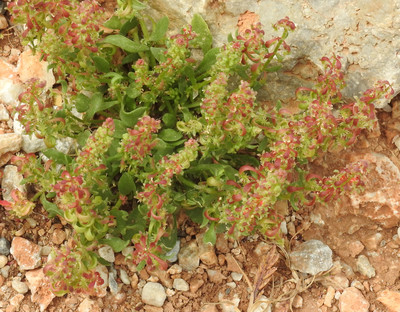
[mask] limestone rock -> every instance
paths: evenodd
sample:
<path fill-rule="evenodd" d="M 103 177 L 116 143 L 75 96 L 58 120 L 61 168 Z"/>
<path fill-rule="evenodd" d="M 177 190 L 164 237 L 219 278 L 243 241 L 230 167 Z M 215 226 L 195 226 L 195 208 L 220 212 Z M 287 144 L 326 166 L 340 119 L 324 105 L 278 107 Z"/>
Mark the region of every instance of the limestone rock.
<path fill-rule="evenodd" d="M 45 89 L 48 90 L 54 85 L 55 81 L 54 74 L 53 76 L 52 70 L 47 70 L 48 63 L 44 61 L 40 61 L 40 54 L 33 55 L 32 50 L 28 49 L 21 53 L 16 69 L 20 79 L 24 83 L 28 82 L 31 78 L 39 79 L 39 81 L 45 81 L 46 85 Z"/>
<path fill-rule="evenodd" d="M 152 282 L 148 282 L 143 288 L 141 297 L 143 302 L 150 305 L 158 307 L 162 307 L 165 301 L 166 297 L 165 289 L 164 288 L 161 284 Z"/>
<path fill-rule="evenodd" d="M 25 185 L 21 185 L 20 182 L 22 181 L 23 177 L 20 173 L 18 173 L 17 167 L 12 165 L 7 165 L 4 169 L 3 178 L 1 184 L 3 199 L 7 201 L 13 201 L 11 194 L 12 190 L 17 189 L 23 193 L 24 194 L 26 194 L 26 187 Z"/>
<path fill-rule="evenodd" d="M 286 67 L 279 73 L 269 75 L 268 88 L 268 99 L 274 102 L 278 99 L 286 103 L 294 97 L 295 89 L 301 85 L 308 86 L 306 81 L 311 76 L 314 80 L 315 74 L 321 67 L 320 60 L 322 56 L 331 56 L 333 53 L 342 57 L 347 85 L 343 92 L 344 97 L 352 99 L 354 95 L 359 95 L 379 80 L 388 80 L 393 83 L 395 94 L 400 93 L 400 59 L 398 49 L 400 45 L 400 35 L 398 31 L 400 24 L 400 5 L 398 1 L 332 0 L 327 1 L 305 0 L 296 1 L 284 0 L 261 1 L 255 0 L 243 1 L 239 0 L 221 1 L 200 0 L 195 2 L 187 0 L 169 0 L 163 1 L 151 0 L 149 3 L 154 15 L 161 16 L 167 14 L 171 21 L 171 25 L 177 28 L 189 22 L 195 13 L 199 13 L 207 22 L 214 38 L 215 44 L 219 46 L 226 42 L 227 34 L 235 32 L 239 17 L 243 12 L 248 11 L 259 16 L 265 30 L 267 40 L 280 34 L 273 31 L 270 26 L 287 15 L 298 26 L 294 33 L 289 36 L 287 42 L 292 48 L 292 53 L 287 59 Z M 388 104 L 388 99 L 376 104 L 380 108 Z"/>
<path fill-rule="evenodd" d="M 20 81 L 19 81 L 15 67 L 2 59 L 0 59 L 0 102 L 7 105 L 11 105 L 15 106 L 18 100 L 19 94 L 23 91 L 23 87 Z"/>
<path fill-rule="evenodd" d="M 31 270 L 37 268 L 41 265 L 41 254 L 40 256 L 41 247 L 33 243 L 28 240 L 21 237 L 15 237 L 12 242 L 10 251 L 14 258 L 17 262 L 21 270 Z"/>
<path fill-rule="evenodd" d="M 374 153 L 369 153 L 356 156 L 356 158 L 365 160 L 369 162 L 369 167 L 370 171 L 363 180 L 366 184 L 364 193 L 359 194 L 355 193 L 350 196 L 351 208 L 350 212 L 367 217 L 372 220 L 377 222 L 386 228 L 397 226 L 400 219 L 400 212 L 398 208 L 400 205 L 400 194 L 397 183 L 400 179 L 400 170 L 388 157 L 382 154 Z"/>
<path fill-rule="evenodd" d="M 290 254 L 291 265 L 292 269 L 295 269 L 301 272 L 310 274 L 315 275 L 319 273 L 330 269 L 333 265 L 332 258 L 332 250 L 325 244 L 318 240 L 309 240 L 296 247 Z"/>
<path fill-rule="evenodd" d="M 363 295 L 357 288 L 353 287 L 348 287 L 350 288 L 345 289 L 341 295 L 339 299 L 339 308 L 340 312 L 368 312 L 370 304 L 369 303 L 364 297 Z"/>
<path fill-rule="evenodd" d="M 51 291 L 51 284 L 49 279 L 44 273 L 42 268 L 34 270 L 28 271 L 25 275 L 28 282 L 28 286 L 31 292 L 31 301 L 38 304 L 40 308 L 40 311 L 44 311 L 48 306 L 51 302 L 55 296 Z"/>
<path fill-rule="evenodd" d="M 388 311 L 389 312 L 400 312 L 400 292 L 396 291 L 387 290 L 383 290 L 379 295 L 377 299 L 379 301 L 387 307 Z"/>
<path fill-rule="evenodd" d="M 4 154 L 9 152 L 14 153 L 19 152 L 22 146 L 22 139 L 21 135 L 14 133 L 6 133 L 4 134 L 0 134 L 0 155 L 4 155 Z"/>

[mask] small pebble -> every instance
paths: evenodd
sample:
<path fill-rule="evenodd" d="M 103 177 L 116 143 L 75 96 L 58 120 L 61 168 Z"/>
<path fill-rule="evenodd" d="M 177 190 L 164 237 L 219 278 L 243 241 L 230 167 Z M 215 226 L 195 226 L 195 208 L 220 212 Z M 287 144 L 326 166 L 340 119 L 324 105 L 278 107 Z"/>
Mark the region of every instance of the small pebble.
<path fill-rule="evenodd" d="M 240 281 L 242 279 L 243 275 L 243 274 L 235 272 L 233 272 L 232 271 L 231 276 L 234 281 Z"/>
<path fill-rule="evenodd" d="M 29 217 L 25 220 L 29 223 L 29 225 L 31 228 L 35 228 L 37 225 L 36 219 L 35 221 L 33 218 Z"/>
<path fill-rule="evenodd" d="M 302 308 L 303 304 L 303 298 L 300 296 L 298 295 L 297 294 L 293 300 L 293 303 L 292 304 L 294 308 Z"/>
<path fill-rule="evenodd" d="M 9 276 L 10 267 L 11 266 L 7 265 L 6 266 L 0 269 L 1 274 L 4 278 L 8 278 Z"/>
<path fill-rule="evenodd" d="M 367 257 L 363 255 L 360 255 L 357 260 L 356 264 L 357 266 L 357 270 L 363 275 L 369 278 L 371 278 L 375 276 L 376 275 L 374 267 L 371 265 Z"/>
<path fill-rule="evenodd" d="M 100 257 L 107 261 L 112 263 L 115 261 L 115 257 L 113 249 L 109 246 L 105 246 L 100 248 L 99 248 L 98 252 L 99 252 Z"/>
<path fill-rule="evenodd" d="M 10 253 L 10 249 L 11 245 L 9 241 L 8 240 L 4 238 L 0 238 L 0 255 L 3 255 L 8 256 Z"/>
<path fill-rule="evenodd" d="M 8 258 L 4 255 L 0 255 L 0 269 L 4 267 L 5 267 L 5 266 L 8 262 Z"/>
<path fill-rule="evenodd" d="M 111 293 L 115 293 L 114 294 L 118 293 L 118 285 L 115 279 L 115 277 L 114 273 L 110 272 L 108 278 L 109 286 Z"/>
<path fill-rule="evenodd" d="M 129 285 L 131 282 L 128 275 L 126 271 L 122 269 L 120 269 L 120 276 L 121 280 L 124 284 Z"/>
<path fill-rule="evenodd" d="M 66 234 L 63 230 L 59 229 L 55 229 L 52 235 L 52 241 L 54 244 L 59 245 L 63 243 L 66 238 Z"/>
<path fill-rule="evenodd" d="M 44 246 L 42 247 L 40 252 L 41 256 L 47 256 L 51 253 L 52 249 L 50 246 Z"/>
<path fill-rule="evenodd" d="M 22 294 L 28 293 L 29 289 L 26 283 L 20 281 L 16 279 L 14 279 L 11 284 L 13 289 L 19 293 Z"/>
<path fill-rule="evenodd" d="M 236 288 L 237 284 L 236 286 L 236 283 L 232 282 L 230 282 L 226 284 L 227 286 L 233 289 Z"/>
<path fill-rule="evenodd" d="M 0 30 L 6 29 L 8 27 L 8 23 L 4 15 L 1 14 L 0 17 Z"/>
<path fill-rule="evenodd" d="M 177 264 L 173 264 L 168 270 L 167 272 L 172 275 L 176 274 L 180 274 L 182 271 L 182 267 Z"/>
<path fill-rule="evenodd" d="M 143 288 L 141 296 L 143 302 L 146 304 L 152 305 L 158 307 L 162 307 L 164 303 L 167 296 L 166 295 L 164 287 L 160 284 L 158 283 L 148 282 Z"/>
<path fill-rule="evenodd" d="M 189 289 L 189 285 L 184 279 L 178 278 L 173 280 L 173 288 L 179 291 L 188 291 Z"/>

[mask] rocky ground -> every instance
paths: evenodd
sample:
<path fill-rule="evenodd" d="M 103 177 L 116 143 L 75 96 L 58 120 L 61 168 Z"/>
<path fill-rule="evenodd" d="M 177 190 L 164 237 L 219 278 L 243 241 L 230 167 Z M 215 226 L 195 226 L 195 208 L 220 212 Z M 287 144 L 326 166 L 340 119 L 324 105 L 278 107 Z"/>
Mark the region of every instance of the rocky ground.
<path fill-rule="evenodd" d="M 364 193 L 341 198 L 338 202 L 326 206 L 320 205 L 294 212 L 284 203 L 280 203 L 280 209 L 288 216 L 282 226 L 286 245 L 280 249 L 256 235 L 239 241 L 230 241 L 219 235 L 216 246 L 203 245 L 200 230 L 184 217 L 180 218 L 180 250 L 167 271 L 138 271 L 124 258 L 130 247 L 117 255 L 105 246 L 98 253 L 114 265 L 110 267 L 100 266 L 98 270 L 106 282 L 95 297 L 72 294 L 57 298 L 49 290 L 49 285 L 42 270 L 51 249 L 67 243 L 72 230 L 59 219 L 48 219 L 44 210 L 38 206 L 30 217 L 24 220 L 12 220 L 0 206 L 0 312 L 27 311 L 166 311 L 207 311 L 334 312 L 400 311 L 399 211 L 400 201 L 400 167 L 399 152 L 396 146 L 400 132 L 400 102 L 396 98 L 390 105 L 378 113 L 379 127 L 372 132 L 363 134 L 354 148 L 326 155 L 312 164 L 312 171 L 322 175 L 362 157 L 370 162 L 371 171 L 365 178 L 366 188 Z M 25 136 L 10 114 L 20 92 L 24 90 L 24 83 L 32 77 L 44 78 L 50 87 L 55 79 L 46 70 L 46 66 L 28 51 L 23 51 L 19 43 L 17 30 L 9 27 L 6 19 L 0 14 L 0 136 L 0 160 L 3 197 L 7 197 L 19 178 L 9 161 L 12 155 L 19 152 L 39 152 L 44 143 Z"/>

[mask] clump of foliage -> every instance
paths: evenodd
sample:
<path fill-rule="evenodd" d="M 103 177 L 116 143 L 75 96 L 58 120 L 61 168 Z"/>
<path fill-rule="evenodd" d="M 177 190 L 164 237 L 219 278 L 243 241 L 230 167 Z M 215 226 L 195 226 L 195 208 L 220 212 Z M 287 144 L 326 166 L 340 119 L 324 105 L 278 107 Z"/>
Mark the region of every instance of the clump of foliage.
<path fill-rule="evenodd" d="M 277 71 L 290 48 L 285 41 L 296 25 L 286 17 L 273 26 L 278 35 L 266 40 L 260 24 L 234 36 L 221 48 L 212 48 L 212 37 L 204 20 L 196 14 L 190 24 L 171 37 L 166 36 L 169 21 L 165 16 L 158 21 L 146 20 L 141 12 L 147 5 L 136 0 L 118 1 L 119 8 L 109 21 L 102 21 L 102 10 L 95 1 L 59 0 L 17 0 L 8 5 L 15 21 L 27 25 L 23 36 L 28 44 L 48 61 L 58 77 L 58 87 L 46 92 L 43 83 L 35 80 L 20 97 L 21 104 L 17 109 L 19 120 L 24 124 L 26 132 L 45 139 L 48 148 L 43 152 L 45 158 L 32 154 L 15 156 L 13 160 L 24 177 L 24 182 L 34 186 L 36 193 L 30 200 L 29 209 L 19 209 L 28 200 L 14 193 L 14 203 L 2 202 L 6 209 L 18 217 L 25 217 L 33 210 L 33 203 L 39 200 L 51 217 L 59 216 L 74 228 L 74 248 L 66 248 L 56 254 L 46 268 L 56 294 L 77 290 L 91 293 L 98 280 L 94 268 L 99 261 L 105 263 L 94 251 L 98 245 L 108 244 L 118 253 L 130 244 L 135 247 L 130 257 L 140 270 L 143 266 L 167 268 L 165 254 L 174 247 L 177 239 L 177 215 L 184 212 L 206 230 L 204 240 L 215 243 L 217 232 L 224 232 L 231 237 L 247 236 L 257 232 L 276 240 L 280 239 L 279 228 L 283 218 L 275 208 L 276 201 L 287 200 L 295 207 L 333 200 L 343 193 L 358 190 L 363 186 L 361 178 L 366 169 L 366 163 L 351 164 L 327 177 L 321 177 L 308 171 L 308 163 L 331 148 L 351 146 L 362 130 L 371 128 L 376 122 L 373 102 L 383 96 L 390 96 L 393 92 L 388 82 L 380 82 L 353 103 L 344 104 L 340 91 L 344 86 L 340 57 L 322 58 L 324 71 L 313 88 L 299 88 L 296 94 L 299 104 L 298 113 L 291 113 L 279 104 L 265 108 L 257 97 L 257 90 L 266 87 L 268 73 Z M 76 151 L 68 155 L 57 149 L 56 142 L 68 138 L 76 142 Z M 52 98 L 59 96 L 63 99 L 61 104 L 54 105 Z"/>

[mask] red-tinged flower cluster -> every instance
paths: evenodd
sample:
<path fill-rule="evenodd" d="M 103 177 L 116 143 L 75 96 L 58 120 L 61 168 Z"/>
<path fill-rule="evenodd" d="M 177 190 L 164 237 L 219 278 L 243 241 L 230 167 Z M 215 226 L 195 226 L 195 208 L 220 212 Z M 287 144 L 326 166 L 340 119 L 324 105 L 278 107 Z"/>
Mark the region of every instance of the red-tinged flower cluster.
<path fill-rule="evenodd" d="M 35 207 L 35 204 L 27 199 L 25 195 L 19 190 L 14 188 L 11 192 L 12 201 L 0 200 L 0 205 L 1 205 L 7 210 L 11 212 L 20 218 L 25 217 L 26 217 L 32 212 Z"/>
<path fill-rule="evenodd" d="M 94 268 L 97 262 L 84 248 L 73 243 L 72 246 L 62 247 L 62 249 L 55 252 L 51 260 L 46 265 L 43 270 L 44 274 L 50 277 L 51 283 L 51 291 L 58 296 L 62 296 L 67 293 L 75 292 L 90 295 L 96 295 L 97 291 L 96 288 L 105 283 L 98 272 L 94 270 Z"/>
<path fill-rule="evenodd" d="M 175 42 L 177 46 L 182 46 L 186 48 L 190 47 L 189 46 L 189 42 L 197 37 L 197 34 L 192 31 L 192 27 L 190 24 L 187 28 L 183 27 L 180 34 L 177 34 L 170 37 L 171 41 Z"/>
<path fill-rule="evenodd" d="M 135 249 L 132 254 L 134 263 L 139 266 L 141 262 L 146 264 L 149 269 L 152 270 L 158 267 L 163 270 L 167 270 L 168 266 L 167 262 L 163 260 L 158 256 L 162 251 L 161 247 L 157 245 L 159 238 L 158 236 L 155 241 L 149 242 L 149 237 L 143 234 L 141 234 L 138 242 L 134 244 Z"/>
<path fill-rule="evenodd" d="M 336 174 L 329 177 L 321 177 L 315 174 L 308 174 L 305 181 L 314 183 L 313 187 L 317 190 L 311 193 L 312 199 L 305 205 L 312 205 L 317 199 L 322 202 L 327 202 L 338 199 L 340 195 L 351 192 L 355 190 L 361 190 L 365 185 L 361 178 L 367 173 L 368 163 L 365 161 L 361 161 L 350 164 L 340 171 L 336 171 Z"/>
<path fill-rule="evenodd" d="M 207 123 L 203 128 L 200 134 L 200 141 L 202 145 L 210 150 L 217 149 L 226 149 L 226 152 L 231 153 L 245 147 L 261 130 L 251 122 L 256 115 L 258 107 L 255 101 L 256 94 L 247 81 L 241 81 L 238 90 L 225 99 L 226 93 L 227 79 L 226 74 L 221 73 L 212 83 L 205 92 L 206 95 L 201 106 L 203 115 Z"/>
<path fill-rule="evenodd" d="M 182 173 L 184 169 L 189 168 L 191 162 L 197 158 L 198 152 L 198 143 L 193 138 L 185 142 L 185 147 L 179 152 L 168 157 L 161 159 L 157 165 L 156 172 L 148 175 L 143 191 L 137 194 L 137 199 L 148 207 L 148 217 L 157 220 L 166 222 L 165 217 L 167 213 L 162 207 L 170 201 L 167 189 L 171 185 L 173 177 Z"/>
<path fill-rule="evenodd" d="M 87 205 L 90 204 L 90 192 L 88 188 L 83 187 L 84 180 L 82 176 L 72 176 L 68 171 L 64 171 L 61 175 L 62 180 L 53 186 L 53 189 L 56 193 L 57 197 L 61 199 L 61 208 L 65 210 L 68 209 L 75 209 L 78 214 L 83 213 L 82 205 L 85 204 Z"/>
<path fill-rule="evenodd" d="M 119 152 L 122 153 L 121 168 L 127 168 L 128 166 L 129 170 L 135 170 L 138 166 L 142 166 L 146 165 L 143 162 L 147 156 L 151 155 L 151 151 L 158 142 L 153 138 L 152 134 L 157 132 L 160 128 L 160 121 L 155 119 L 148 116 L 143 116 L 137 123 L 134 129 L 128 129 L 126 134 L 124 134 L 120 145 Z"/>

